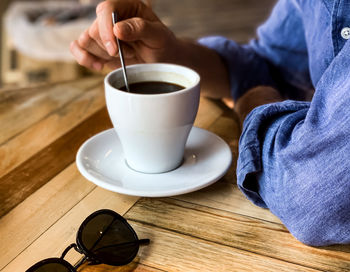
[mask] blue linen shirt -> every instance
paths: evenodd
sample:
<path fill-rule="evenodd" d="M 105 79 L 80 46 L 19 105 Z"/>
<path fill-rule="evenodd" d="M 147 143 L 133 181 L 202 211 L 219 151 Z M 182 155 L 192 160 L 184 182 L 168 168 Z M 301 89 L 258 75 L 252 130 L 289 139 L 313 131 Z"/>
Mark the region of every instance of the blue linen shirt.
<path fill-rule="evenodd" d="M 350 27 L 350 0 L 279 0 L 269 18 L 257 31 L 258 37 L 246 45 L 240 45 L 223 37 L 206 37 L 199 40 L 200 43 L 217 51 L 226 63 L 229 73 L 232 97 L 236 100 L 249 89 L 261 85 L 273 86 L 290 99 L 285 101 L 261 106 L 254 109 L 246 118 L 239 144 L 239 156 L 237 164 L 237 183 L 245 195 L 255 204 L 267 208 L 277 215 L 295 237 L 306 244 L 317 246 L 339 243 L 350 243 L 350 100 L 350 43 L 347 39 L 346 27 Z M 304 102 L 314 92 L 311 102 Z"/>

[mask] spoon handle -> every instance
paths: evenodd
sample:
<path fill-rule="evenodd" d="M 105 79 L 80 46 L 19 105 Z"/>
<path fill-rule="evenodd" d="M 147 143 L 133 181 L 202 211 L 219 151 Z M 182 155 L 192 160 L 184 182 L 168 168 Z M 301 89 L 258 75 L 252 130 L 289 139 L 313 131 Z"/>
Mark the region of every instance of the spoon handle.
<path fill-rule="evenodd" d="M 122 50 L 118 37 L 116 35 L 116 40 L 118 48 L 120 59 L 120 60 L 122 67 L 123 75 L 126 88 L 127 91 L 130 92 L 126 70 Z M 116 24 L 117 22 L 117 13 L 115 12 L 112 13 L 113 24 Z"/>

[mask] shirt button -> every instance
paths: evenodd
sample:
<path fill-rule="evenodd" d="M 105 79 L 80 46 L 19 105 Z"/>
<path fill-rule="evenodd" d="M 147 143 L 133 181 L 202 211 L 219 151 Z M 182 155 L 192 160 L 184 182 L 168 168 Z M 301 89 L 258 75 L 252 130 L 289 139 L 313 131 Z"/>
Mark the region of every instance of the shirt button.
<path fill-rule="evenodd" d="M 341 31 L 341 35 L 343 39 L 347 39 L 346 40 L 350 38 L 350 28 L 348 27 L 344 27 Z"/>

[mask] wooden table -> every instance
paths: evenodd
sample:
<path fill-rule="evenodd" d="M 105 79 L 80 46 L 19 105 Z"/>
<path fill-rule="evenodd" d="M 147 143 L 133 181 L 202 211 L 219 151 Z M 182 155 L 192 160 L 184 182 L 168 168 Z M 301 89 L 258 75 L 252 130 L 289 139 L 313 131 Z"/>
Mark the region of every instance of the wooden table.
<path fill-rule="evenodd" d="M 254 206 L 242 195 L 235 184 L 235 162 L 239 132 L 237 119 L 231 110 L 219 101 L 202 98 L 195 125 L 213 132 L 222 137 L 231 146 L 234 161 L 228 173 L 215 184 L 199 191 L 184 195 L 165 198 L 142 198 L 123 195 L 105 190 L 88 181 L 79 173 L 75 164 L 76 151 L 84 141 L 96 133 L 111 127 L 105 106 L 102 77 L 96 77 L 34 88 L 0 91 L 0 254 L 0 271 L 20 272 L 41 259 L 57 256 L 71 243 L 75 241 L 76 231 L 82 221 L 94 211 L 103 208 L 112 209 L 125 216 L 141 238 L 151 238 L 151 244 L 142 248 L 133 263 L 123 267 L 113 267 L 105 265 L 83 266 L 79 271 L 277 271 L 350 271 L 350 246 L 335 246 L 324 248 L 312 248 L 299 243 L 269 211 Z M 67 260 L 74 264 L 82 256 L 71 251 L 67 256 Z"/>

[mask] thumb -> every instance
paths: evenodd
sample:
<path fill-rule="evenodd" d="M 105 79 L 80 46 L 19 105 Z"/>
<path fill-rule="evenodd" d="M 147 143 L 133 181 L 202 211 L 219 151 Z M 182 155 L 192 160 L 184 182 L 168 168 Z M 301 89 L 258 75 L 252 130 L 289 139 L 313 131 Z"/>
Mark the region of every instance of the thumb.
<path fill-rule="evenodd" d="M 146 46 L 153 48 L 162 48 L 165 44 L 167 40 L 171 37 L 172 33 L 168 28 L 159 21 L 150 21 L 137 17 L 124 20 L 116 24 L 113 30 L 115 35 L 120 39 L 127 42 L 138 41 L 144 42 Z"/>

